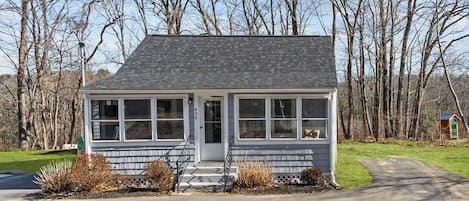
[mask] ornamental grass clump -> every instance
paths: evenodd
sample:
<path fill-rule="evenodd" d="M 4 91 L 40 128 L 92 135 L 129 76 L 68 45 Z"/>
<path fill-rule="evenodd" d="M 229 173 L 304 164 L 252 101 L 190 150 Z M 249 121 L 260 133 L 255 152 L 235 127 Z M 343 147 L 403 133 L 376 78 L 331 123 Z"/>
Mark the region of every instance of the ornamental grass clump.
<path fill-rule="evenodd" d="M 237 161 L 237 175 L 238 177 L 236 182 L 238 186 L 243 188 L 247 188 L 266 187 L 270 185 L 272 180 L 272 169 L 268 163 L 264 161 Z"/>
<path fill-rule="evenodd" d="M 174 183 L 174 175 L 169 166 L 163 161 L 153 161 L 147 164 L 145 171 L 145 177 L 155 191 L 170 191 L 173 189 Z"/>
<path fill-rule="evenodd" d="M 319 168 L 315 167 L 310 167 L 312 168 L 307 168 L 302 171 L 300 177 L 301 181 L 304 183 L 308 185 L 318 185 L 322 184 L 324 177 L 323 178 L 323 173 Z"/>
<path fill-rule="evenodd" d="M 98 189 L 109 189 L 102 186 L 115 186 L 118 181 L 116 175 L 112 174 L 110 167 L 104 156 L 97 154 L 82 154 L 77 157 L 77 161 L 75 165 L 72 169 L 70 174 L 70 178 L 72 182 L 72 190 L 77 192 L 81 192 L 85 191 L 89 192 L 91 191 L 95 192 L 100 190 Z"/>
<path fill-rule="evenodd" d="M 53 162 L 40 168 L 38 172 L 37 171 L 37 176 L 34 176 L 34 183 L 40 186 L 43 192 L 48 193 L 58 193 L 70 191 L 71 181 L 68 176 L 69 176 L 73 165 L 71 161 L 61 161 L 57 162 Z"/>

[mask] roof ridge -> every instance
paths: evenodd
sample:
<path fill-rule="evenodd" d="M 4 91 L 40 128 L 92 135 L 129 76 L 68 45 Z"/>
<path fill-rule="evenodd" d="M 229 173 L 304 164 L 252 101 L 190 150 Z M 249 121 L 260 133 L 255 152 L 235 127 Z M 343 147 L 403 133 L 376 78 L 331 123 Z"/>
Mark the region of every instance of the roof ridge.
<path fill-rule="evenodd" d="M 289 38 L 314 37 L 329 38 L 332 36 L 328 35 L 209 35 L 205 34 L 195 35 L 179 35 L 159 34 L 149 34 L 146 36 L 166 37 L 225 37 L 230 38 L 228 37 L 238 38 L 236 37 L 243 38 L 257 38 L 263 37 L 282 38 Z"/>

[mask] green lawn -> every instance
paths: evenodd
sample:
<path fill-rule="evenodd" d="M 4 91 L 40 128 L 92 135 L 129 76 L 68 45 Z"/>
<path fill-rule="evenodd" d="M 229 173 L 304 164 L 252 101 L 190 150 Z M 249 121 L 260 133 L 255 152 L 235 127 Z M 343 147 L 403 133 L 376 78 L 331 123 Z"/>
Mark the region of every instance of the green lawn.
<path fill-rule="evenodd" d="M 426 145 L 418 145 L 411 143 L 399 142 L 385 144 L 383 143 L 342 143 L 338 145 L 338 160 L 336 172 L 336 181 L 342 186 L 347 189 L 365 186 L 371 184 L 372 178 L 367 171 L 358 161 L 359 159 L 364 158 L 382 159 L 394 157 L 405 157 L 414 158 L 444 169 L 454 174 L 465 178 L 469 178 L 469 145 L 444 146 Z"/>
<path fill-rule="evenodd" d="M 53 161 L 60 160 L 74 160 L 77 156 L 70 151 L 55 151 L 51 152 L 39 151 L 15 151 L 13 152 L 0 152 L 0 170 L 19 169 L 23 170 L 25 172 L 36 172 L 40 167 L 45 165 Z"/>

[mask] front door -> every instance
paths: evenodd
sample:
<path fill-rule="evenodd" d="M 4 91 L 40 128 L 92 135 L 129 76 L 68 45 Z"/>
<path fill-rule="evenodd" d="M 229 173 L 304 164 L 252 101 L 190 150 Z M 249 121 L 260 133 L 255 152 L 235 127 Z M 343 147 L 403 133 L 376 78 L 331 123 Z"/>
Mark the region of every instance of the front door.
<path fill-rule="evenodd" d="M 201 120 L 200 153 L 200 157 L 202 161 L 220 161 L 224 160 L 223 132 L 223 100 L 211 98 L 212 99 L 203 99 L 202 102 Z"/>

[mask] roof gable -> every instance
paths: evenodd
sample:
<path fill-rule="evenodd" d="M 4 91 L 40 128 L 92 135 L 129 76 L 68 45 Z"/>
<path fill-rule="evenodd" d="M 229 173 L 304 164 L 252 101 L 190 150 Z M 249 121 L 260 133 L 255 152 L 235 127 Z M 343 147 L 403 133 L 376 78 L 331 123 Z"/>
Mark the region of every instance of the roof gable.
<path fill-rule="evenodd" d="M 203 89 L 300 89 L 323 88 L 335 88 L 337 84 L 333 51 L 330 37 L 318 36 L 201 36 L 185 36 L 151 35 L 145 38 L 114 76 L 87 86 L 84 90 L 158 90 Z"/>
<path fill-rule="evenodd" d="M 439 120 L 449 120 L 453 118 L 456 118 L 457 120 L 461 120 L 457 114 L 453 113 L 444 113 L 440 115 Z"/>

